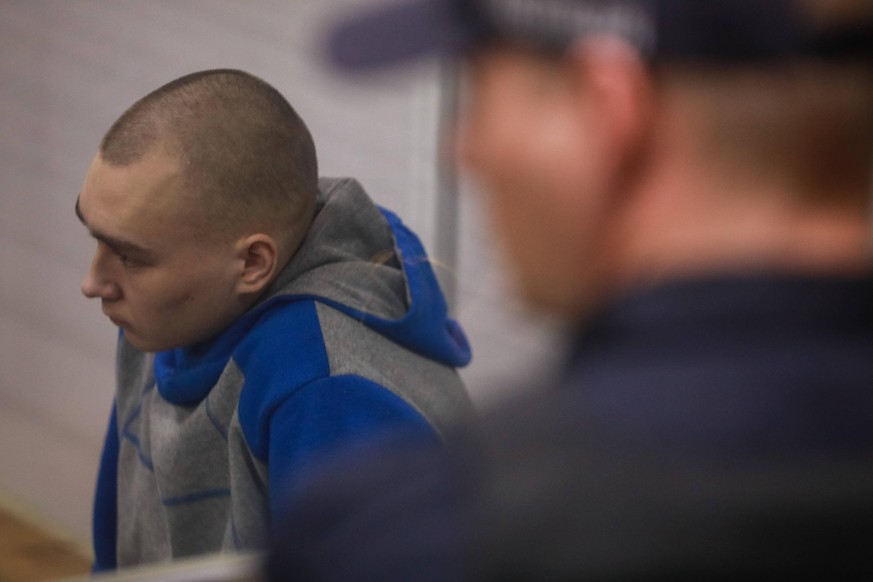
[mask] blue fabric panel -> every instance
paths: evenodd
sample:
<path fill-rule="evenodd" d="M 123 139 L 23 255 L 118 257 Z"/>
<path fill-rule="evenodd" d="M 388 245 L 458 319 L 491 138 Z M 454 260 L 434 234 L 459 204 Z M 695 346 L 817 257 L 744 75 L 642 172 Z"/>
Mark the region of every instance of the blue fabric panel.
<path fill-rule="evenodd" d="M 313 473 L 314 466 L 325 463 L 331 456 L 352 447 L 363 446 L 380 438 L 398 438 L 399 434 L 407 441 L 435 444 L 440 442 L 434 430 L 423 416 L 400 397 L 370 380 L 356 376 L 334 376 L 304 386 L 273 412 L 270 427 L 270 447 L 269 451 L 271 514 L 278 515 L 285 510 L 286 493 L 295 489 L 299 479 Z"/>
<path fill-rule="evenodd" d="M 174 404 L 184 406 L 197 404 L 205 398 L 224 370 L 233 351 L 258 321 L 264 308 L 259 308 L 249 312 L 236 321 L 213 340 L 194 346 L 156 353 L 154 365 L 155 378 L 159 392 L 164 399 Z"/>
<path fill-rule="evenodd" d="M 267 313 L 249 337 L 244 340 L 234 354 L 234 361 L 243 373 L 245 384 L 240 396 L 239 409 L 239 420 L 247 442 L 254 455 L 263 462 L 267 461 L 270 435 L 269 430 L 273 412 L 299 387 L 320 378 L 329 377 L 330 369 L 315 305 L 312 301 L 298 301 Z"/>
<path fill-rule="evenodd" d="M 92 530 L 95 559 L 92 570 L 96 572 L 116 569 L 117 492 L 117 475 L 119 444 L 116 409 L 114 401 L 101 459 L 96 487 Z"/>
<path fill-rule="evenodd" d="M 375 319 L 367 324 L 373 329 L 418 352 L 453 366 L 463 366 L 469 363 L 472 356 L 470 346 L 459 324 L 448 316 L 448 309 L 427 255 L 420 241 L 415 234 L 406 227 L 398 216 L 387 209 L 380 208 L 394 233 L 396 245 L 400 251 L 403 267 L 407 277 L 411 302 L 407 316 L 397 321 L 388 321 Z"/>
<path fill-rule="evenodd" d="M 166 507 L 189 504 L 218 497 L 228 497 L 232 494 L 229 488 L 217 488 L 198 492 L 178 497 L 168 498 L 162 498 L 162 504 Z"/>
<path fill-rule="evenodd" d="M 356 376 L 332 377 L 315 303 L 309 300 L 301 300 L 266 313 L 248 337 L 241 342 L 233 356 L 245 379 L 239 402 L 239 421 L 248 445 L 255 457 L 270 467 L 270 491 L 283 491 L 295 476 L 306 474 L 311 464 L 333 451 L 373 439 L 382 433 L 402 431 L 411 438 L 438 441 L 437 435 L 423 416 L 398 396 L 372 381 Z M 271 495 L 271 514 L 277 510 L 275 505 L 282 495 Z"/>

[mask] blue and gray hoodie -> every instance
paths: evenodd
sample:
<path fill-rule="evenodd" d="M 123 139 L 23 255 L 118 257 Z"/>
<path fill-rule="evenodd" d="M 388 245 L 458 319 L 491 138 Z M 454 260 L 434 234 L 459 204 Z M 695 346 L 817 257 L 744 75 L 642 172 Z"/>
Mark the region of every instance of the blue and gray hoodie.
<path fill-rule="evenodd" d="M 420 241 L 391 213 L 376 207 L 355 180 L 321 180 L 317 215 L 304 243 L 259 303 L 213 340 L 196 346 L 152 354 L 140 352 L 120 337 L 117 358 L 117 393 L 98 478 L 94 520 L 95 571 L 206 553 L 264 547 L 270 532 L 271 517 L 278 511 L 282 491 L 327 453 L 388 431 L 407 430 L 411 437 L 438 440 L 466 420 L 473 409 L 455 368 L 469 363 L 470 351 L 460 326 L 447 315 L 446 304 Z"/>

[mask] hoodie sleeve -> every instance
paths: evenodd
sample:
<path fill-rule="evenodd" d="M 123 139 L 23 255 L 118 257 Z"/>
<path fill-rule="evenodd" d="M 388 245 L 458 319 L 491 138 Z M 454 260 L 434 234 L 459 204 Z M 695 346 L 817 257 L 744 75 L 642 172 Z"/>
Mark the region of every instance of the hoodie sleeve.
<path fill-rule="evenodd" d="M 428 443 L 438 442 L 439 438 L 433 428 L 420 413 L 401 398 L 379 384 L 358 376 L 348 375 L 320 379 L 302 387 L 275 409 L 271 417 L 269 430 L 270 504 L 273 517 L 285 510 L 277 504 L 288 501 L 287 492 L 295 489 L 298 482 L 313 472 L 315 467 L 348 448 L 390 436 Z"/>

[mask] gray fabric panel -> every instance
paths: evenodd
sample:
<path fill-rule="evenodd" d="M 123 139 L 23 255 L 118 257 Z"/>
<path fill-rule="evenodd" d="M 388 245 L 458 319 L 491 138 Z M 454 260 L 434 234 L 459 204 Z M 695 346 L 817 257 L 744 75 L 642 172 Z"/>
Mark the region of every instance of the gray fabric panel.
<path fill-rule="evenodd" d="M 317 303 L 316 308 L 322 330 L 332 375 L 358 375 L 384 386 L 403 399 L 422 414 L 444 437 L 472 419 L 473 407 L 466 390 L 456 370 L 421 356 L 387 339 L 348 316 L 327 305 Z"/>
<path fill-rule="evenodd" d="M 121 424 L 128 414 L 134 410 L 143 392 L 155 383 L 153 371 L 154 358 L 153 354 L 146 354 L 138 350 L 124 340 L 120 340 L 117 347 L 116 358 L 116 378 L 117 386 L 125 388 L 116 394 L 116 402 L 119 424 Z"/>
<path fill-rule="evenodd" d="M 228 523 L 223 545 L 223 549 L 258 549 L 265 548 L 269 540 L 270 525 L 269 506 L 269 476 L 267 466 L 253 456 L 245 440 L 237 413 L 231 421 L 227 452 L 232 469 L 230 476 L 230 485 L 233 492 L 231 512 L 231 517 Z"/>
<path fill-rule="evenodd" d="M 151 371 L 152 357 L 124 348 L 121 352 L 127 358 L 126 387 L 119 399 L 119 420 L 122 433 L 119 457 L 118 566 L 166 560 L 225 549 L 248 549 L 265 547 L 269 523 L 266 516 L 267 499 L 266 468 L 252 457 L 240 429 L 236 409 L 244 377 L 231 361 L 206 399 L 195 407 L 176 406 L 164 400 L 154 387 L 146 393 L 140 404 L 140 397 L 154 382 Z M 154 465 L 154 472 L 144 464 L 141 454 Z M 128 417 L 133 420 L 125 427 Z M 139 371 L 138 379 L 132 371 Z"/>
<path fill-rule="evenodd" d="M 119 427 L 118 491 L 117 558 L 119 567 L 149 561 L 166 560 L 171 555 L 169 535 L 164 517 L 164 508 L 160 501 L 160 493 L 154 477 L 140 459 L 140 449 L 146 457 L 150 457 L 150 425 L 149 414 L 141 412 L 127 430 L 127 422 L 134 414 L 144 393 L 154 394 L 153 356 L 144 354 L 136 350 L 127 342 L 121 341 L 118 347 L 118 383 L 125 389 L 118 392 L 116 402 Z M 139 449 L 130 440 L 128 435 L 132 435 L 138 440 Z M 144 521 L 141 516 L 152 516 Z"/>
<path fill-rule="evenodd" d="M 320 188 L 318 214 L 300 249 L 266 293 L 265 298 L 278 294 L 314 295 L 336 301 L 357 310 L 390 320 L 399 319 L 407 312 L 409 301 L 404 274 L 394 251 L 394 238 L 387 221 L 355 179 L 323 179 L 319 181 Z"/>

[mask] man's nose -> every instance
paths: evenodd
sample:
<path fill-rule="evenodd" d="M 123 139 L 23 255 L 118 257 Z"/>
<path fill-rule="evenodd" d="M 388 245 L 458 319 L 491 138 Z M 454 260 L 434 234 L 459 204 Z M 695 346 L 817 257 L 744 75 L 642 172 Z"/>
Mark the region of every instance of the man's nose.
<path fill-rule="evenodd" d="M 121 295 L 119 285 L 110 278 L 101 265 L 102 261 L 100 250 L 96 254 L 84 279 L 81 286 L 81 290 L 84 296 L 88 298 L 98 298 L 111 301 L 119 299 Z"/>

